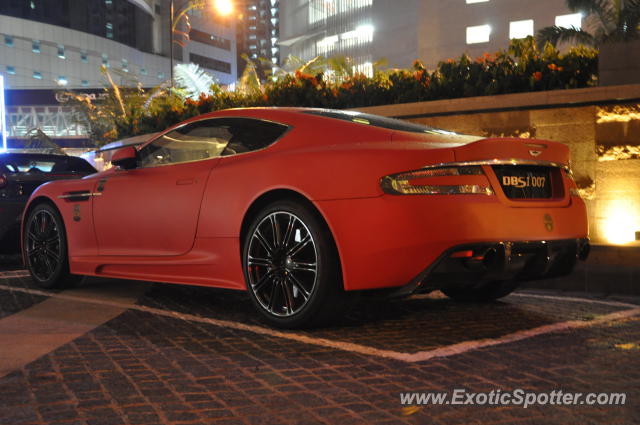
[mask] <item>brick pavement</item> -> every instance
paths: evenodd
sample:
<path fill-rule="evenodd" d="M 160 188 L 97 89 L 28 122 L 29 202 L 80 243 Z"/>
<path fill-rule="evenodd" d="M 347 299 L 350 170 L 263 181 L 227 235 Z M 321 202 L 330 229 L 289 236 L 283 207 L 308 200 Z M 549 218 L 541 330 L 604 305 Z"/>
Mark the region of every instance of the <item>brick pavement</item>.
<path fill-rule="evenodd" d="M 0 380 L 0 424 L 23 425 L 32 424 L 81 425 L 136 424 L 432 424 L 485 423 L 544 424 L 548 423 L 615 424 L 640 423 L 640 352 L 635 345 L 619 345 L 640 342 L 640 319 L 636 317 L 594 327 L 554 333 L 419 363 L 409 363 L 358 354 L 279 338 L 131 310 Z M 448 300 L 413 300 L 357 309 L 341 326 L 306 332 L 310 336 L 335 337 L 383 347 L 423 349 L 471 337 L 488 337 L 528 326 L 560 320 L 577 319 L 588 320 L 611 311 L 613 307 L 588 304 L 541 301 L 526 297 L 510 297 L 507 302 L 490 306 L 458 305 Z M 525 389 L 542 391 L 627 392 L 627 406 L 540 406 L 531 408 L 475 406 L 425 406 L 414 411 L 403 409 L 398 396 L 401 391 L 451 391 L 456 388 L 478 391 Z M 195 314 L 257 322 L 248 302 L 240 293 L 163 285 L 154 285 L 141 302 L 146 305 L 185 310 Z M 16 286 L 28 286 L 28 282 L 12 279 Z"/>

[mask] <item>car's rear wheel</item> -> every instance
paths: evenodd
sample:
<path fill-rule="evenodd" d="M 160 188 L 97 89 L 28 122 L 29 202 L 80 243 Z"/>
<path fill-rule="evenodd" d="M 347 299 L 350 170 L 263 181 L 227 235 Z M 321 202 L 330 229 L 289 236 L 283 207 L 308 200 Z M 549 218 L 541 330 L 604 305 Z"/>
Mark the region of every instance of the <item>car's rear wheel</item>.
<path fill-rule="evenodd" d="M 285 328 L 297 328 L 321 325 L 342 315 L 344 296 L 338 255 L 328 227 L 315 211 L 302 203 L 286 200 L 274 202 L 261 210 L 253 219 L 247 231 L 243 246 L 243 267 L 248 292 L 258 311 L 274 326 Z"/>
<path fill-rule="evenodd" d="M 67 242 L 64 224 L 57 210 L 48 204 L 42 203 L 37 205 L 29 212 L 24 226 L 23 245 L 26 265 L 33 279 L 42 288 L 62 288 L 74 286 L 82 277 L 69 273 Z"/>
<path fill-rule="evenodd" d="M 441 291 L 449 297 L 457 301 L 466 302 L 489 302 L 503 297 L 511 293 L 517 287 L 517 283 L 511 280 L 506 280 L 504 281 L 494 281 L 475 287 L 457 287 L 443 288 Z"/>

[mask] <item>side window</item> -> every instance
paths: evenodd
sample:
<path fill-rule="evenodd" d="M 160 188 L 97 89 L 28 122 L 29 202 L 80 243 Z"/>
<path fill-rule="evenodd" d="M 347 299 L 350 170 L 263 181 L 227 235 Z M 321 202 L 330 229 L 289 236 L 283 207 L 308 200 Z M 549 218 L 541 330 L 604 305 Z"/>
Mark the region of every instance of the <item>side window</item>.
<path fill-rule="evenodd" d="M 233 134 L 227 146 L 222 153 L 223 156 L 231 155 L 259 150 L 272 144 L 285 133 L 288 127 L 277 123 L 247 118 L 232 118 L 228 120 L 231 125 L 229 130 Z"/>
<path fill-rule="evenodd" d="M 195 122 L 183 126 L 161 136 L 140 150 L 139 155 L 140 167 L 147 167 L 206 159 L 215 157 L 232 155 L 261 149 L 273 143 L 287 130 L 287 126 L 280 124 L 248 118 L 217 118 Z"/>
<path fill-rule="evenodd" d="M 213 119 L 199 121 L 185 125 L 163 135 L 141 149 L 139 153 L 139 162 L 141 167 L 148 167 L 207 159 L 220 156 L 232 136 L 229 130 L 229 125 L 224 123 L 227 120 Z"/>

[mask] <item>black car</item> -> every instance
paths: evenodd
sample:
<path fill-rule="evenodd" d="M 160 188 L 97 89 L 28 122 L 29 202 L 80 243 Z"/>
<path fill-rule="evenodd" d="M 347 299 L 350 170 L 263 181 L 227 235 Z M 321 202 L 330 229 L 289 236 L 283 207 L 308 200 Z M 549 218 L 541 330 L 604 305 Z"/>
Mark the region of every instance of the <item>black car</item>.
<path fill-rule="evenodd" d="M 79 178 L 96 172 L 95 168 L 82 158 L 57 154 L 31 153 L 0 153 L 0 254 L 11 254 L 19 251 L 19 236 L 21 216 L 25 205 L 31 194 L 39 185 L 53 180 Z"/>

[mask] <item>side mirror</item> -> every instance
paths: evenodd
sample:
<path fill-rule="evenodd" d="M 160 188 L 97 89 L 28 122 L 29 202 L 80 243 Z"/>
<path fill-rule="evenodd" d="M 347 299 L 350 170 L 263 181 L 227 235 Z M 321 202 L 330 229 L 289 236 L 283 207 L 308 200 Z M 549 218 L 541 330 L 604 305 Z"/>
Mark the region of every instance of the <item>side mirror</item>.
<path fill-rule="evenodd" d="M 136 167 L 137 163 L 137 153 L 136 149 L 132 146 L 128 146 L 119 149 L 114 152 L 110 162 L 115 166 L 118 166 L 123 169 L 131 169 Z"/>

